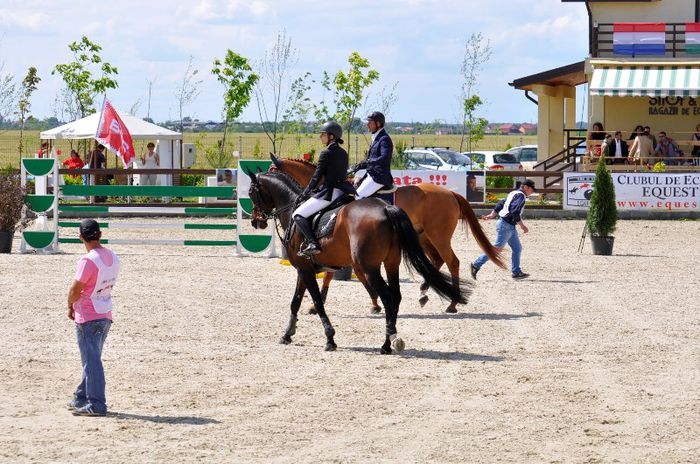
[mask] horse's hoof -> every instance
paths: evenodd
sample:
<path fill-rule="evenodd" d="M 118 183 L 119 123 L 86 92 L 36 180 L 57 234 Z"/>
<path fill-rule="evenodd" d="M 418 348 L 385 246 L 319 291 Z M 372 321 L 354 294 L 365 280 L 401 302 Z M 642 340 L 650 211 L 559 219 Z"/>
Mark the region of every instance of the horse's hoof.
<path fill-rule="evenodd" d="M 382 308 L 378 306 L 374 306 L 370 309 L 370 313 L 373 314 L 380 314 L 382 310 Z"/>
<path fill-rule="evenodd" d="M 324 351 L 336 351 L 337 347 L 338 346 L 334 343 L 327 343 L 324 349 Z"/>
<path fill-rule="evenodd" d="M 292 340 L 291 337 L 287 336 L 283 336 L 282 338 L 281 336 L 279 343 L 284 345 L 288 345 L 291 344 Z"/>
<path fill-rule="evenodd" d="M 444 311 L 447 313 L 453 314 L 458 312 L 457 311 L 456 307 L 449 307 Z"/>
<path fill-rule="evenodd" d="M 313 306 L 309 308 L 308 313 L 310 315 L 316 315 L 317 313 L 317 311 L 315 307 Z"/>
<path fill-rule="evenodd" d="M 392 342 L 391 344 L 392 348 L 398 352 L 398 353 L 402 352 L 405 348 L 405 342 L 400 338 L 395 338 Z"/>
<path fill-rule="evenodd" d="M 392 349 L 387 347 L 385 347 L 383 346 L 380 350 L 380 354 L 384 355 L 388 355 L 392 353 Z"/>
<path fill-rule="evenodd" d="M 421 308 L 425 306 L 429 299 L 427 295 L 423 295 L 423 296 L 419 298 L 419 303 L 421 307 Z"/>

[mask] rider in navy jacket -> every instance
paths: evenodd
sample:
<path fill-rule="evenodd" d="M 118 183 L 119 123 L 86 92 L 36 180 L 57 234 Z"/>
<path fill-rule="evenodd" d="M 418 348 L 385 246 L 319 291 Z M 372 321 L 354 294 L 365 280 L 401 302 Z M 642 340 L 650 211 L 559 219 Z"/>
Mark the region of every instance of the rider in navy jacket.
<path fill-rule="evenodd" d="M 357 199 L 368 197 L 380 190 L 384 188 L 391 188 L 393 185 L 393 177 L 391 173 L 391 164 L 393 152 L 393 143 L 390 137 L 386 132 L 384 128 L 385 118 L 383 114 L 379 112 L 374 112 L 367 117 L 367 124 L 368 128 L 373 135 L 372 140 L 367 159 L 355 166 L 355 170 L 366 169 L 367 173 L 357 190 Z"/>

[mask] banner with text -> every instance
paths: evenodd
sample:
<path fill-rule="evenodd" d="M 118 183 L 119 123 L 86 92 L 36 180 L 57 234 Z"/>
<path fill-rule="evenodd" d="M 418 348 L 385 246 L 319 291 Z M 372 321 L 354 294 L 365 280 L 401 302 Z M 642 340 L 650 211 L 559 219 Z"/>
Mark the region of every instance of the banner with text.
<path fill-rule="evenodd" d="M 700 173 L 613 173 L 612 177 L 615 188 L 616 202 L 619 210 L 644 210 L 689 211 L 700 211 Z M 564 180 L 564 195 L 563 208 L 571 210 L 588 210 L 589 201 L 593 191 L 593 184 L 594 174 L 572 173 L 565 173 Z"/>
<path fill-rule="evenodd" d="M 467 171 L 446 171 L 424 170 L 392 170 L 395 186 L 398 187 L 423 183 L 429 183 L 443 187 L 467 197 Z M 485 190 L 483 171 L 476 171 L 482 175 L 477 176 L 477 185 L 482 194 Z M 364 176 L 365 171 L 361 170 L 356 174 L 360 177 Z"/>

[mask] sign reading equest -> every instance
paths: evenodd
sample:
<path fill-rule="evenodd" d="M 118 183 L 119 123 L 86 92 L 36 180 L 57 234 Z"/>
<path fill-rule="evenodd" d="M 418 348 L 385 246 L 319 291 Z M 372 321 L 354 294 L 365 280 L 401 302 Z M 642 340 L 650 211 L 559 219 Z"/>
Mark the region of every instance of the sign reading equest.
<path fill-rule="evenodd" d="M 700 173 L 685 173 L 681 174 L 665 173 L 612 173 L 617 206 L 621 210 L 656 210 L 679 211 L 700 211 Z M 565 173 L 565 188 L 564 209 L 588 209 L 591 191 L 588 197 L 582 192 L 581 183 L 590 184 L 585 190 L 592 189 L 593 174 Z"/>

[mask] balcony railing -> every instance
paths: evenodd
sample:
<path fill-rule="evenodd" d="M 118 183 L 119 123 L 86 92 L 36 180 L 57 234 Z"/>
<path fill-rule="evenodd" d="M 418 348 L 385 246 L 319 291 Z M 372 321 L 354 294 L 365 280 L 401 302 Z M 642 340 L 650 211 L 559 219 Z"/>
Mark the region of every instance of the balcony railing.
<path fill-rule="evenodd" d="M 613 31 L 614 23 L 598 23 L 593 29 L 591 39 L 591 56 L 595 58 L 617 58 L 632 59 L 641 61 L 658 58 L 684 58 L 700 60 L 700 55 L 686 53 L 686 41 L 685 33 L 686 23 L 665 23 L 665 55 L 641 55 L 637 56 L 618 54 L 613 54 Z"/>

